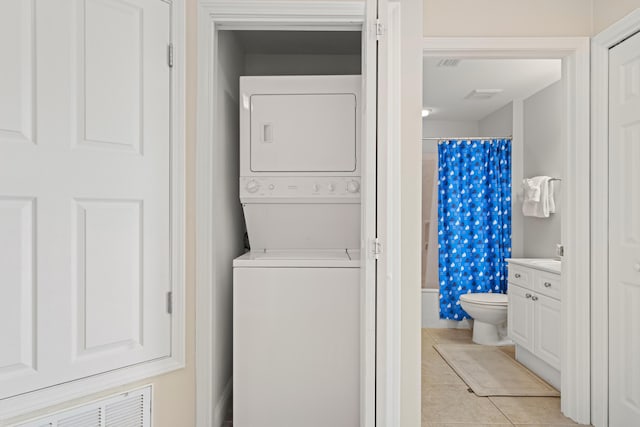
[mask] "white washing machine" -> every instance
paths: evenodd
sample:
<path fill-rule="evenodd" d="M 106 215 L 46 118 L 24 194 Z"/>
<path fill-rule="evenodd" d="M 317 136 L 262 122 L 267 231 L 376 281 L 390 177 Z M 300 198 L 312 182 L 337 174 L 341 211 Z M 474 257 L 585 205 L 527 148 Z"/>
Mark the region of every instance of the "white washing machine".
<path fill-rule="evenodd" d="M 252 251 L 234 260 L 233 316 L 234 320 L 233 377 L 234 427 L 352 427 L 360 424 L 360 239 L 359 112 L 360 76 L 241 77 L 241 160 L 240 195 Z"/>
<path fill-rule="evenodd" d="M 234 365 L 233 369 L 234 411 L 234 426 L 289 427 L 321 427 L 334 426 L 354 427 L 359 425 L 360 395 L 360 319 L 359 252 L 326 251 L 270 251 L 247 254 L 234 260 Z"/>

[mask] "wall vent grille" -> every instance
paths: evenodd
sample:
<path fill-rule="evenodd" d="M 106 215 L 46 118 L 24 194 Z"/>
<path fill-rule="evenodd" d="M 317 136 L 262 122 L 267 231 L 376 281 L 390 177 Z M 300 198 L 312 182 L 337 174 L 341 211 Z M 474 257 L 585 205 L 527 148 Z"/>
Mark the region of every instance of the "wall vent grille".
<path fill-rule="evenodd" d="M 477 89 L 470 92 L 464 99 L 471 100 L 487 100 L 492 98 L 504 91 L 501 89 Z"/>
<path fill-rule="evenodd" d="M 448 59 L 444 59 L 440 60 L 437 64 L 437 67 L 457 67 L 459 64 L 461 60 L 460 59 L 450 58 L 446 58 Z"/>
<path fill-rule="evenodd" d="M 111 396 L 85 404 L 17 424 L 13 424 L 13 427 L 151 427 L 151 385 L 142 388 Z"/>

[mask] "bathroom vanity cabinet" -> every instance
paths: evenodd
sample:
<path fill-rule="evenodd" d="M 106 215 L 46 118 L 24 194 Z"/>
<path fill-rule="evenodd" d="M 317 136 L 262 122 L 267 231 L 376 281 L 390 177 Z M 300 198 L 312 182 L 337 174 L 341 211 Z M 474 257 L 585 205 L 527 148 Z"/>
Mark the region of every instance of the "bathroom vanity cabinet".
<path fill-rule="evenodd" d="M 514 342 L 516 346 L 516 359 L 555 387 L 560 389 L 561 317 L 561 297 L 560 293 L 561 279 L 560 261 L 549 259 L 509 259 L 508 318 L 508 335 Z"/>

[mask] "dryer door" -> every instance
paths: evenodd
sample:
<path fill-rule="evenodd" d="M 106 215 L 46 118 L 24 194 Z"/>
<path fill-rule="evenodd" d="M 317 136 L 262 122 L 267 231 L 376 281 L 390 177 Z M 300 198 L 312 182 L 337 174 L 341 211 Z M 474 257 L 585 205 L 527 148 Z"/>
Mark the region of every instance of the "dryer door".
<path fill-rule="evenodd" d="M 326 93 L 322 94 L 260 94 L 251 96 L 251 172 L 352 172 L 356 170 L 357 125 L 356 96 L 352 93 Z"/>

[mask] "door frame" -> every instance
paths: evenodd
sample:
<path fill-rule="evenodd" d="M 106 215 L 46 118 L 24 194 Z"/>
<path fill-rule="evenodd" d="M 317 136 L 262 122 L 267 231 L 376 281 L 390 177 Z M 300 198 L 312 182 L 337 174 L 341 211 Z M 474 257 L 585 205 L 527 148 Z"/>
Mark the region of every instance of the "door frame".
<path fill-rule="evenodd" d="M 201 427 L 219 425 L 226 413 L 232 391 L 232 378 L 229 379 L 219 400 L 215 402 L 212 388 L 213 376 L 211 361 L 214 356 L 212 342 L 215 330 L 213 311 L 216 294 L 212 287 L 214 274 L 212 265 L 214 236 L 213 205 L 215 198 L 212 192 L 212 180 L 215 175 L 212 145 L 216 143 L 213 130 L 215 126 L 215 100 L 218 94 L 216 86 L 217 34 L 218 30 L 314 30 L 321 31 L 344 30 L 362 31 L 365 20 L 365 1 L 320 1 L 200 0 L 198 4 L 198 81 L 196 159 L 196 334 L 196 426 Z M 370 355 L 364 363 L 361 381 L 366 396 L 361 405 L 362 425 L 374 425 L 375 396 L 371 389 L 375 386 L 375 355 Z M 365 295 L 366 304 L 364 312 L 368 326 L 363 348 L 374 349 L 375 338 L 375 303 L 375 296 Z M 363 178 L 366 171 L 363 166 Z M 366 185 L 363 181 L 363 193 Z"/>
<path fill-rule="evenodd" d="M 440 56 L 466 58 L 528 59 L 563 59 L 564 96 L 563 117 L 564 122 L 562 138 L 567 142 L 565 154 L 565 175 L 563 182 L 563 194 L 568 195 L 563 207 L 562 240 L 565 250 L 562 272 L 562 369 L 561 410 L 567 416 L 581 423 L 590 423 L 590 376 L 591 372 L 590 355 L 590 278 L 589 269 L 584 267 L 590 265 L 590 193 L 587 189 L 590 177 L 590 133 L 589 98 L 590 86 L 589 37 L 529 38 L 520 37 L 490 38 L 429 38 L 424 38 L 423 48 L 425 56 Z"/>
<path fill-rule="evenodd" d="M 608 222 L 608 203 L 597 203 L 597 201 L 609 201 L 609 172 L 608 159 L 609 139 L 608 113 L 609 93 L 609 49 L 631 36 L 640 31 L 640 8 L 636 10 L 598 34 L 592 39 L 591 46 L 592 94 L 591 115 L 592 154 L 591 161 L 591 197 L 594 202 L 592 206 L 591 243 L 591 272 L 592 314 L 591 323 L 593 344 L 591 349 L 592 365 L 591 375 L 592 379 L 592 423 L 599 427 L 608 427 L 609 416 L 608 405 L 609 372 L 608 347 L 609 327 L 608 290 L 609 276 L 608 259 L 609 255 L 608 246 L 609 237 Z"/>

